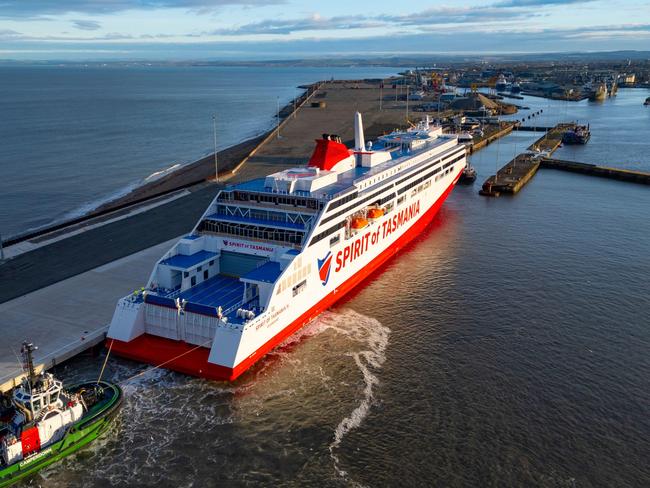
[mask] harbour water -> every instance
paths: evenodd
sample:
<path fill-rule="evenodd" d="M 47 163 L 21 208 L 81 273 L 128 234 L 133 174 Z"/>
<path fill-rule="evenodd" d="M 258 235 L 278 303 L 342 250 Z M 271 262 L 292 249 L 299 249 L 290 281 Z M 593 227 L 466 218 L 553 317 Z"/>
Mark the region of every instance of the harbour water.
<path fill-rule="evenodd" d="M 109 360 L 106 376 L 123 382 L 127 401 L 115 429 L 99 443 L 42 473 L 50 486 L 365 486 L 464 486 L 643 487 L 648 485 L 650 448 L 650 260 L 648 254 L 650 191 L 644 186 L 543 169 L 517 196 L 488 199 L 476 194 L 481 182 L 540 135 L 520 132 L 508 136 L 471 157 L 479 176 L 474 186 L 456 188 L 428 230 L 344 300 L 268 356 L 234 384 L 209 382 L 115 358 Z M 650 114 L 622 109 L 610 127 L 607 114 L 633 99 L 641 103 L 650 93 L 639 90 L 620 90 L 617 99 L 595 106 L 584 103 L 568 106 L 567 117 L 591 122 L 593 137 L 585 148 L 564 148 L 557 155 L 583 161 L 581 150 L 602 157 L 598 162 L 650 169 L 650 143 L 646 137 Z M 97 375 L 102 359 L 84 357 L 60 366 L 57 373 L 68 380 Z M 530 98 L 521 103 L 545 108 L 553 102 Z"/>

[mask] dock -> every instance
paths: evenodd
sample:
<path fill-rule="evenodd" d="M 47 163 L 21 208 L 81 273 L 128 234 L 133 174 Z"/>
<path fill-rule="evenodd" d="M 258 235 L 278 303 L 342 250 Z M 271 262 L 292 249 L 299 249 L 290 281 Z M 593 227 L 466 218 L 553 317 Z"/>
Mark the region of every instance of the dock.
<path fill-rule="evenodd" d="M 468 152 L 471 154 L 497 140 L 498 139 L 507 135 L 516 127 L 516 123 L 512 122 L 500 122 L 497 124 L 492 124 L 485 127 L 483 136 L 478 138 L 470 144 L 468 146 Z"/>
<path fill-rule="evenodd" d="M 576 126 L 571 123 L 561 123 L 547 131 L 528 148 L 528 153 L 519 154 L 486 180 L 479 193 L 485 196 L 498 196 L 503 193 L 515 194 L 521 190 L 536 173 L 540 166 L 542 156 L 550 156 L 558 149 L 562 142 L 562 137 L 565 131 Z"/>
<path fill-rule="evenodd" d="M 118 299 L 143 286 L 156 261 L 168 250 L 177 239 L 173 239 L 43 288 L 0 304 L 0 314 L 3 326 L 3 339 L 0 343 L 0 392 L 12 388 L 22 372 L 19 360 L 20 345 L 25 339 L 39 348 L 34 355 L 35 363 L 47 369 L 103 342 Z"/>
<path fill-rule="evenodd" d="M 624 169 L 610 167 L 572 161 L 552 159 L 550 158 L 540 158 L 539 163 L 539 167 L 547 169 L 553 169 L 589 175 L 634 183 L 650 185 L 650 173 Z"/>

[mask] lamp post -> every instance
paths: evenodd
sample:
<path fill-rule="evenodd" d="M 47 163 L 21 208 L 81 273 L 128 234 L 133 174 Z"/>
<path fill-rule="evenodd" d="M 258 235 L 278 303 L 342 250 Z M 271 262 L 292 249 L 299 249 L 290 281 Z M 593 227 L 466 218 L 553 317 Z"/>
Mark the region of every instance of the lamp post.
<path fill-rule="evenodd" d="M 213 115 L 212 120 L 213 118 L 213 131 L 214 149 L 214 153 L 215 175 L 215 180 L 218 184 L 219 180 L 218 169 L 217 144 L 217 140 L 216 121 L 216 115 Z"/>

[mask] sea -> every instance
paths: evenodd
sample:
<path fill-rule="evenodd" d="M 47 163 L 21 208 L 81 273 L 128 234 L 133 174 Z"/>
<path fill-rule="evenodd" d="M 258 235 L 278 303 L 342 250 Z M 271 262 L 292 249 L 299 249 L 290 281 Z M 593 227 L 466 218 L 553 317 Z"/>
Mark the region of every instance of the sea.
<path fill-rule="evenodd" d="M 191 67 L 90 65 L 86 66 L 48 66 L 0 66 L 0 235 L 6 238 L 82 215 L 103 203 L 125 194 L 138 186 L 213 152 L 214 146 L 213 116 L 216 118 L 217 149 L 223 149 L 263 133 L 275 124 L 277 110 L 305 91 L 299 86 L 323 80 L 385 77 L 396 73 L 397 68 L 310 68 L 274 67 L 264 68 L 195 66 Z"/>
<path fill-rule="evenodd" d="M 479 175 L 476 185 L 457 186 L 429 227 L 346 298 L 285 342 L 232 384 L 211 382 L 110 356 L 104 377 L 121 382 L 127 398 L 116 423 L 100 441 L 42 472 L 33 483 L 50 487 L 165 487 L 260 486 L 387 487 L 648 487 L 650 478 L 650 187 L 553 170 L 542 170 L 514 197 L 487 198 L 477 195 L 481 182 L 541 134 L 517 131 L 471 156 Z M 620 89 L 617 96 L 602 102 L 559 102 L 525 96 L 518 117 L 538 113 L 529 123 L 547 126 L 562 119 L 589 123 L 593 136 L 586 146 L 561 147 L 556 157 L 650 171 L 650 107 L 642 107 L 649 90 Z M 194 119 L 199 102 L 157 109 L 176 112 L 176 123 L 151 119 L 150 123 L 174 126 L 180 137 L 163 142 L 182 158 L 187 120 L 204 130 L 202 146 L 210 148 L 210 108 Z M 55 373 L 68 382 L 97 375 L 105 355 L 77 358 L 57 367 Z M 230 124 L 245 128 L 256 116 L 271 124 L 276 101 L 272 95 L 264 110 L 239 111 Z M 301 82 L 322 78 L 326 72 L 300 69 L 286 72 L 285 100 L 290 98 L 296 78 Z M 166 100 L 193 96 L 179 80 L 176 93 L 168 83 Z M 147 174 L 166 165 L 165 158 L 138 174 Z M 242 67 L 237 76 L 244 81 L 256 78 Z M 29 183 L 28 166 L 23 165 L 21 180 Z M 361 73 L 351 70 L 338 74 L 349 79 Z M 140 97 L 154 97 L 140 84 Z M 193 77 L 180 71 L 171 78 Z M 264 82 L 274 84 L 270 69 Z M 32 151 L 25 142 L 19 150 Z"/>

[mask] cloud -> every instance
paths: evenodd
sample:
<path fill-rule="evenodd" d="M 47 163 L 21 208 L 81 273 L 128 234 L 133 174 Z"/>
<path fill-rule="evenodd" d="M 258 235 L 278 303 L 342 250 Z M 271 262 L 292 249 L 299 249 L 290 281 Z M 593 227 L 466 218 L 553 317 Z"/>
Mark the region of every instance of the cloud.
<path fill-rule="evenodd" d="M 22 38 L 22 34 L 19 32 L 13 30 L 7 29 L 0 29 L 0 40 L 14 40 Z"/>
<path fill-rule="evenodd" d="M 288 35 L 296 32 L 311 31 L 366 29 L 381 27 L 409 27 L 422 28 L 426 30 L 433 25 L 442 25 L 468 23 L 478 23 L 493 22 L 502 23 L 520 19 L 526 19 L 540 14 L 535 11 L 507 9 L 488 6 L 481 7 L 451 7 L 433 8 L 411 14 L 401 15 L 377 15 L 371 16 L 363 15 L 347 16 L 323 17 L 317 14 L 307 17 L 291 19 L 272 19 L 249 23 L 237 27 L 214 30 L 206 34 L 233 36 L 252 35 Z"/>
<path fill-rule="evenodd" d="M 97 30 L 101 28 L 101 24 L 99 22 L 91 20 L 73 20 L 72 22 L 74 27 L 81 30 L 86 30 L 90 31 Z"/>
<path fill-rule="evenodd" d="M 140 0 L 136 1 L 130 0 L 6 0 L 0 0 L 0 18 L 32 18 L 50 15 L 60 15 L 68 13 L 106 14 L 129 10 L 148 10 L 178 8 L 192 10 L 212 10 L 227 5 L 260 6 L 284 3 L 285 0 Z"/>
<path fill-rule="evenodd" d="M 246 24 L 239 27 L 231 28 L 219 29 L 209 32 L 208 34 L 237 36 L 238 35 L 251 35 L 264 34 L 287 35 L 295 32 L 306 31 L 340 30 L 361 29 L 383 26 L 385 21 L 378 19 L 374 20 L 364 16 L 341 16 L 326 18 L 316 14 L 309 17 L 296 19 L 278 20 L 267 20 Z"/>
<path fill-rule="evenodd" d="M 413 13 L 400 15 L 388 14 L 323 17 L 317 14 L 308 17 L 289 19 L 271 19 L 248 23 L 237 27 L 218 29 L 205 34 L 234 36 L 253 35 L 289 35 L 296 32 L 309 31 L 364 29 L 380 27 L 411 27 L 420 28 L 425 31 L 432 30 L 432 26 L 439 26 L 451 24 L 486 23 L 505 23 L 517 20 L 526 20 L 544 15 L 541 11 L 544 7 L 553 7 L 567 4 L 588 3 L 596 0 L 503 0 L 492 4 L 473 6 L 436 7 Z"/>
<path fill-rule="evenodd" d="M 504 0 L 494 4 L 493 6 L 498 7 L 512 8 L 521 7 L 541 7 L 550 6 L 592 2 L 597 0 Z"/>

